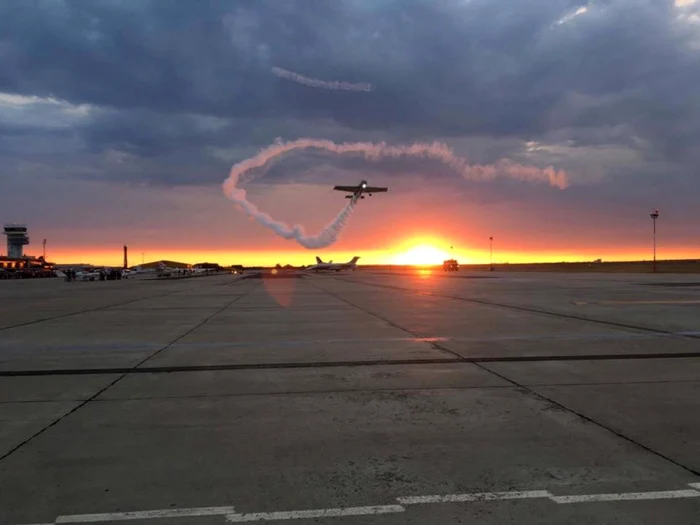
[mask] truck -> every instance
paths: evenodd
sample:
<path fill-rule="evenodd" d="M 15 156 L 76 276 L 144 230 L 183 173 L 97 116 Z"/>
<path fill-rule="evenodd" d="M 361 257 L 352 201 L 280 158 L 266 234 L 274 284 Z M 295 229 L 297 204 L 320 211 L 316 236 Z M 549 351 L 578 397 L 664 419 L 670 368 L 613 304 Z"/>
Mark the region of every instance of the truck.
<path fill-rule="evenodd" d="M 459 271 L 459 265 L 456 259 L 449 259 L 449 260 L 445 260 L 443 263 L 443 270 L 447 272 L 448 271 Z"/>

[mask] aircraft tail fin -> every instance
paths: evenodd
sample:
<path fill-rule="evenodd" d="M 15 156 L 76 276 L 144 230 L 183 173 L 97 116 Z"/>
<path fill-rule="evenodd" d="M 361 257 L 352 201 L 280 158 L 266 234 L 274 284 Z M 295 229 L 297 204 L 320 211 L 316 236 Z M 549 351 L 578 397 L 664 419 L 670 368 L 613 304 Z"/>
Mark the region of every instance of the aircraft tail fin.
<path fill-rule="evenodd" d="M 317 264 L 321 264 L 324 262 L 319 258 L 321 257 L 316 256 L 316 260 Z"/>
<path fill-rule="evenodd" d="M 360 258 L 359 256 L 354 256 L 350 262 L 350 264 L 351 264 L 355 265 Z"/>

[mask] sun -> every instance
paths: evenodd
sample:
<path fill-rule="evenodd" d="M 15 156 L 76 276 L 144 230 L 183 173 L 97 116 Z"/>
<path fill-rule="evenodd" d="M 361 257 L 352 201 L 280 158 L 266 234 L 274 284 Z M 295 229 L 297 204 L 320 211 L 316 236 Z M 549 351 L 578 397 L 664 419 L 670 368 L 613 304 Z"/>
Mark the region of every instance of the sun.
<path fill-rule="evenodd" d="M 394 259 L 394 264 L 413 265 L 435 265 L 442 264 L 443 261 L 452 257 L 445 251 L 426 244 L 421 244 L 411 247 L 406 251 L 397 255 Z"/>

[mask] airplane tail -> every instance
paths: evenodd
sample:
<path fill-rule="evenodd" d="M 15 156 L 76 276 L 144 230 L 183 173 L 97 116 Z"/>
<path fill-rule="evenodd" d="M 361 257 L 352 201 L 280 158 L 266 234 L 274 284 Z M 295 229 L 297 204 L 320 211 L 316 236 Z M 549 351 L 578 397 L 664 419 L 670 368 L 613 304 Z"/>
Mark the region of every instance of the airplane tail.
<path fill-rule="evenodd" d="M 317 264 L 321 264 L 324 262 L 319 258 L 321 257 L 316 256 L 316 260 Z"/>
<path fill-rule="evenodd" d="M 360 258 L 359 256 L 354 256 L 350 262 L 351 265 L 355 265 Z"/>

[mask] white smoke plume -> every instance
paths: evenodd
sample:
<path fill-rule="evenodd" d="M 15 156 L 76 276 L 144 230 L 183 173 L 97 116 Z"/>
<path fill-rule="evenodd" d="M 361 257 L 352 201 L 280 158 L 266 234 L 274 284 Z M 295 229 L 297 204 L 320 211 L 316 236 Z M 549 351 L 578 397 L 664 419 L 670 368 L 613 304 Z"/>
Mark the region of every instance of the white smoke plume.
<path fill-rule="evenodd" d="M 304 76 L 300 74 L 278 67 L 273 67 L 271 70 L 273 74 L 281 78 L 284 78 L 303 85 L 320 88 L 334 90 L 359 91 L 365 91 L 367 92 L 372 90 L 372 85 L 368 83 L 351 83 L 343 81 L 327 81 Z"/>
<path fill-rule="evenodd" d="M 317 249 L 329 246 L 336 242 L 341 231 L 347 223 L 354 209 L 354 204 L 351 199 L 334 220 L 330 223 L 318 234 L 311 236 L 307 235 L 301 225 L 290 226 L 273 218 L 268 214 L 262 211 L 254 204 L 247 200 L 245 190 L 235 187 L 227 192 L 227 196 L 239 205 L 248 216 L 262 225 L 270 229 L 282 237 L 289 240 L 295 240 L 302 246 L 308 249 Z"/>
<path fill-rule="evenodd" d="M 275 158 L 296 150 L 313 148 L 339 154 L 361 154 L 368 160 L 376 161 L 382 158 L 415 157 L 433 159 L 448 165 L 465 179 L 479 181 L 492 180 L 502 175 L 521 180 L 546 183 L 564 190 L 568 185 L 567 173 L 550 166 L 544 169 L 515 163 L 509 159 L 502 159 L 491 165 L 469 165 L 466 159 L 455 156 L 450 148 L 445 144 L 436 142 L 431 144 L 420 143 L 404 146 L 390 146 L 383 142 L 378 143 L 362 142 L 337 144 L 329 140 L 303 138 L 287 142 L 278 142 L 262 150 L 256 155 L 233 165 L 223 187 L 225 195 L 240 207 L 249 217 L 286 239 L 293 239 L 306 248 L 315 249 L 329 246 L 335 242 L 355 208 L 352 199 L 343 209 L 335 219 L 316 235 L 308 236 L 301 225 L 290 226 L 273 218 L 247 199 L 246 191 L 238 186 L 241 177 L 250 171 L 263 167 Z"/>

